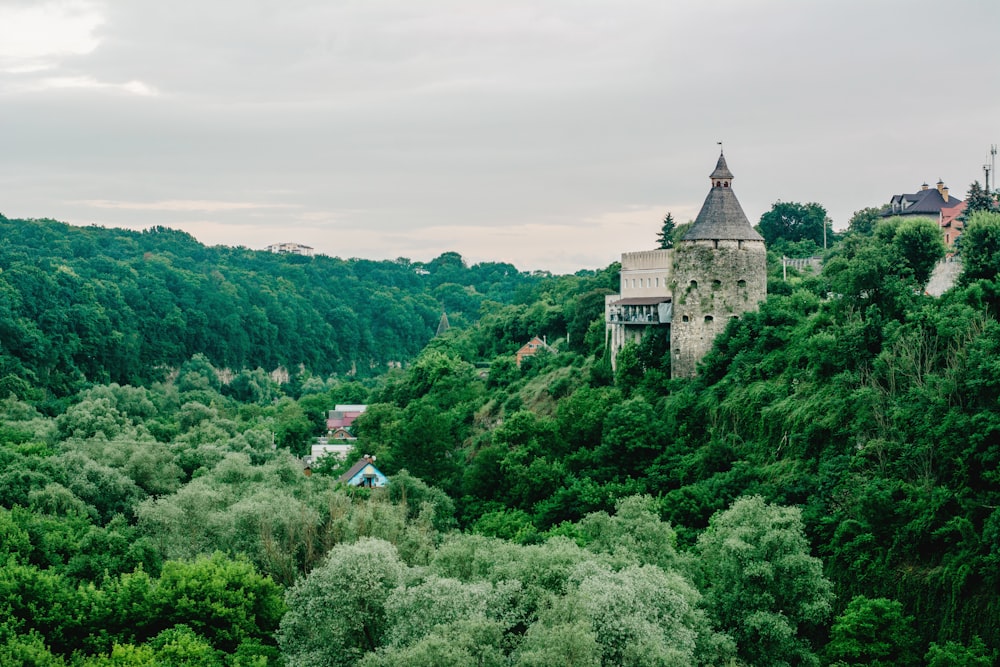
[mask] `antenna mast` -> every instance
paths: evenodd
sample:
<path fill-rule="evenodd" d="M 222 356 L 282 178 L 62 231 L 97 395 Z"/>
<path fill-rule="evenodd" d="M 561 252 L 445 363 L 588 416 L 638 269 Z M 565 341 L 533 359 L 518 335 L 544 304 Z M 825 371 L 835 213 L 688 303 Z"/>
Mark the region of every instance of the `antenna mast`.
<path fill-rule="evenodd" d="M 996 180 L 996 165 L 997 145 L 992 143 L 990 151 L 991 161 L 991 167 L 990 171 L 994 176 L 994 183 Z M 989 186 L 987 182 L 987 194 L 989 194 L 992 200 L 992 192 L 990 192 Z M 996 187 L 995 182 L 993 187 Z"/>

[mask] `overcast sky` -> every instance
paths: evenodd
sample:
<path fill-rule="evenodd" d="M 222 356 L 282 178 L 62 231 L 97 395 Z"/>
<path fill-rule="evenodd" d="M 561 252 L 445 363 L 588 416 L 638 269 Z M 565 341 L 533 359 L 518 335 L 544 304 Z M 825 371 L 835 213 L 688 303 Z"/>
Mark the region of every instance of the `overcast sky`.
<path fill-rule="evenodd" d="M 204 243 L 259 247 L 290 240 L 339 257 L 431 259 L 445 251 L 458 251 L 470 262 L 507 261 L 524 270 L 566 272 L 606 266 L 624 251 L 651 248 L 666 211 L 682 222 L 693 219 L 704 199 L 722 140 L 738 197 L 752 223 L 777 200 L 821 203 L 841 229 L 854 211 L 942 178 L 960 198 L 983 171 L 991 144 L 1000 142 L 1000 3 L 993 1 L 601 0 L 0 0 L 0 211 L 7 216 L 141 229 L 158 224 L 185 230 Z"/>

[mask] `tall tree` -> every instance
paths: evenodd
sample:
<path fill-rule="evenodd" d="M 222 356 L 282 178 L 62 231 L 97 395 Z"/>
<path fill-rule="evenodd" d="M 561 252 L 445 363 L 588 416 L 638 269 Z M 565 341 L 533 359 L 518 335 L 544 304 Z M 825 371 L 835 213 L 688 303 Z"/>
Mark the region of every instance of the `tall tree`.
<path fill-rule="evenodd" d="M 826 209 L 817 203 L 807 203 L 785 202 L 777 201 L 770 210 L 762 215 L 759 222 L 759 230 L 768 246 L 780 242 L 795 243 L 808 240 L 822 248 L 824 240 L 824 228 L 830 227 Z"/>
<path fill-rule="evenodd" d="M 974 181 L 970 186 L 965 200 L 966 208 L 960 217 L 963 221 L 967 220 L 975 213 L 979 211 L 994 211 L 994 203 L 992 195 L 981 186 L 978 181 Z"/>
<path fill-rule="evenodd" d="M 288 664 L 312 667 L 333 667 L 353 665 L 367 652 L 373 651 L 381 645 L 386 628 L 386 599 L 402 581 L 406 566 L 400 561 L 396 548 L 382 540 L 364 539 L 352 544 L 342 544 L 332 549 L 325 563 L 287 592 L 289 612 L 282 618 L 277 638 Z"/>
<path fill-rule="evenodd" d="M 1000 213 L 980 211 L 969 217 L 969 222 L 962 236 L 962 252 L 964 269 L 961 280 L 966 284 L 981 279 L 995 280 L 1000 270 Z"/>
<path fill-rule="evenodd" d="M 709 527 L 698 539 L 697 548 L 704 568 L 706 605 L 720 630 L 729 633 L 737 642 L 738 654 L 746 663 L 760 666 L 793 664 L 802 665 L 819 664 L 807 639 L 807 628 L 825 621 L 831 611 L 832 584 L 823 576 L 821 562 L 810 554 L 799 509 L 768 504 L 759 496 L 740 498 L 727 510 L 712 517 Z"/>
<path fill-rule="evenodd" d="M 675 222 L 672 216 L 672 213 L 668 212 L 663 221 L 661 229 L 657 236 L 658 244 L 659 249 L 669 249 L 673 247 L 673 235 L 675 228 Z"/>
<path fill-rule="evenodd" d="M 831 638 L 826 648 L 828 658 L 837 664 L 882 667 L 914 665 L 919 664 L 917 649 L 918 640 L 912 626 L 913 619 L 904 614 L 902 606 L 898 601 L 881 598 L 870 599 L 864 596 L 855 596 L 845 610 L 835 621 L 831 630 Z"/>
<path fill-rule="evenodd" d="M 881 218 L 882 208 L 878 207 L 867 207 L 854 212 L 848 224 L 848 231 L 855 234 L 869 235 L 873 232 L 876 225 Z"/>

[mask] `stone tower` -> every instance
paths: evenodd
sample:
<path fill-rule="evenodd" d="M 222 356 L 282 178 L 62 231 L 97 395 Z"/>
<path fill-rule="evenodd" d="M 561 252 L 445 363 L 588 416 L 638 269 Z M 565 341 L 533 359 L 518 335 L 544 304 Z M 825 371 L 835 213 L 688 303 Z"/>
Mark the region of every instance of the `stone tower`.
<path fill-rule="evenodd" d="M 694 223 L 676 246 L 673 253 L 671 344 L 671 377 L 694 377 L 698 363 L 711 347 L 715 338 L 726 326 L 729 320 L 756 309 L 766 295 L 766 252 L 763 239 L 751 226 L 731 187 L 733 176 L 726 163 L 722 153 L 711 176 L 711 189 Z"/>

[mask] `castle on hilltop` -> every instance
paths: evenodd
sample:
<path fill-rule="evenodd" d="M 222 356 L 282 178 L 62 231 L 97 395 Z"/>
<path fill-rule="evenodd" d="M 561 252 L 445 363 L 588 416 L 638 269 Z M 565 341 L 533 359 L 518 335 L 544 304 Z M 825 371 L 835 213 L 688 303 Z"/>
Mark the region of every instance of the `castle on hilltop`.
<path fill-rule="evenodd" d="M 649 327 L 668 326 L 669 330 L 672 378 L 694 377 L 698 363 L 711 347 L 715 338 L 726 326 L 729 320 L 755 310 L 766 295 L 766 251 L 763 239 L 750 224 L 731 187 L 733 176 L 721 152 L 716 167 L 711 176 L 711 189 L 695 221 L 674 248 L 623 253 L 621 257 L 621 286 L 619 294 L 607 296 L 605 300 L 606 330 L 613 368 L 620 350 L 628 341 L 638 343 Z"/>

